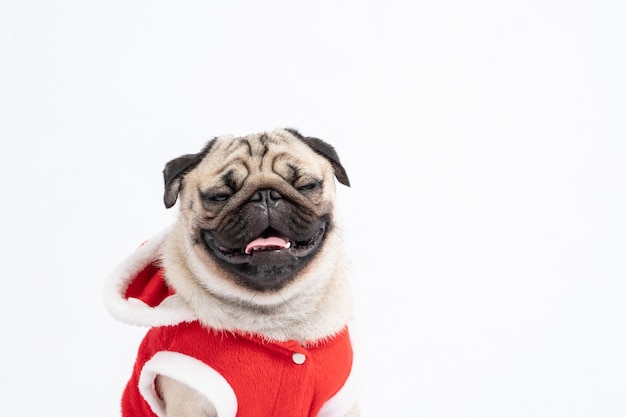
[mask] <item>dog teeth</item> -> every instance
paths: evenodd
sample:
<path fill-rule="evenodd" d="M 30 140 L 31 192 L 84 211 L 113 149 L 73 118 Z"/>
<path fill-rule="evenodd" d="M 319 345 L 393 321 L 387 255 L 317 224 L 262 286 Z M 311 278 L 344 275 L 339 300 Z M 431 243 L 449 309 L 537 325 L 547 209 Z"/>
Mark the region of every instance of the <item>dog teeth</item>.
<path fill-rule="evenodd" d="M 287 249 L 291 247 L 291 242 L 287 242 L 285 246 L 285 249 Z"/>

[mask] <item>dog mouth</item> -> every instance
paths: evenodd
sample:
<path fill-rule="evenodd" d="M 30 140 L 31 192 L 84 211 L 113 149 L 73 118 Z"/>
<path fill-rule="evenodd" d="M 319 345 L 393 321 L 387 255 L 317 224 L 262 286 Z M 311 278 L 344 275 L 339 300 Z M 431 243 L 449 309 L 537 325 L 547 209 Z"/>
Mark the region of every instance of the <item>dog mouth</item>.
<path fill-rule="evenodd" d="M 276 262 L 281 263 L 290 260 L 295 262 L 297 259 L 306 257 L 313 254 L 323 240 L 327 225 L 323 222 L 309 239 L 297 239 L 286 236 L 271 228 L 266 229 L 262 234 L 254 238 L 244 246 L 232 248 L 219 244 L 209 230 L 202 231 L 202 237 L 205 243 L 218 258 L 230 264 L 254 264 L 266 262 Z"/>

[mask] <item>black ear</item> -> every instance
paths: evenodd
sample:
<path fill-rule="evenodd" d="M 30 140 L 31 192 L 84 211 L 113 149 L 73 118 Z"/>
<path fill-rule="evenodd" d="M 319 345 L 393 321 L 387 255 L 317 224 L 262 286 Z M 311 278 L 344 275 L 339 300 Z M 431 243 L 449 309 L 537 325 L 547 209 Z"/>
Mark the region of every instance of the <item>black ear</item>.
<path fill-rule="evenodd" d="M 334 169 L 335 176 L 340 183 L 349 187 L 350 183 L 346 172 L 339 159 L 338 155 L 335 150 L 331 145 L 320 139 L 312 137 L 305 137 L 298 132 L 297 130 L 289 128 L 288 131 L 304 142 L 317 153 L 329 160 Z"/>
<path fill-rule="evenodd" d="M 200 153 L 192 154 L 186 154 L 170 161 L 165 166 L 163 172 L 165 189 L 164 194 L 164 203 L 166 208 L 171 208 L 176 203 L 178 195 L 182 186 L 182 181 L 185 174 L 197 166 L 204 157 L 209 151 L 215 140 L 211 140 Z"/>

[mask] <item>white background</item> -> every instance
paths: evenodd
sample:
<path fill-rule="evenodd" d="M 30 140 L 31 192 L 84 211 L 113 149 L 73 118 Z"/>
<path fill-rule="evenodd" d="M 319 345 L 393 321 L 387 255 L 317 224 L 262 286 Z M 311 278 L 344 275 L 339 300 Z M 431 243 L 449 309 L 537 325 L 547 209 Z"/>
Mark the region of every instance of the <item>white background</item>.
<path fill-rule="evenodd" d="M 626 416 L 626 49 L 626 4 L 622 1 L 315 1 L 8 1 L 0 3 L 0 269 L 1 274 L 0 411 L 1 416 L 114 416 L 143 331 L 110 319 L 102 301 L 102 285 L 112 268 L 144 240 L 171 224 L 176 213 L 163 207 L 161 169 L 169 159 L 199 150 L 210 137 L 227 133 L 244 134 L 290 126 L 334 144 L 354 185 L 339 188 L 345 241 L 349 244 L 358 317 L 367 333 L 369 368 L 361 402 L 364 416 Z"/>

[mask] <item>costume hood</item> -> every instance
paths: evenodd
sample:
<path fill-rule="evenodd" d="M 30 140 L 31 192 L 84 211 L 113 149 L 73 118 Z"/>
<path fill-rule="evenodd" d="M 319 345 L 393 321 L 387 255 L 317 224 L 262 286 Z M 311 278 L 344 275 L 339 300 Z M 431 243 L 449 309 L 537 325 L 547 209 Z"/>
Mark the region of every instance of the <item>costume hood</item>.
<path fill-rule="evenodd" d="M 118 320 L 129 324 L 150 327 L 173 325 L 183 322 L 190 322 L 198 319 L 193 312 L 165 281 L 162 267 L 160 266 L 161 248 L 169 229 L 147 241 L 116 267 L 105 283 L 104 296 L 105 305 L 112 316 Z"/>

